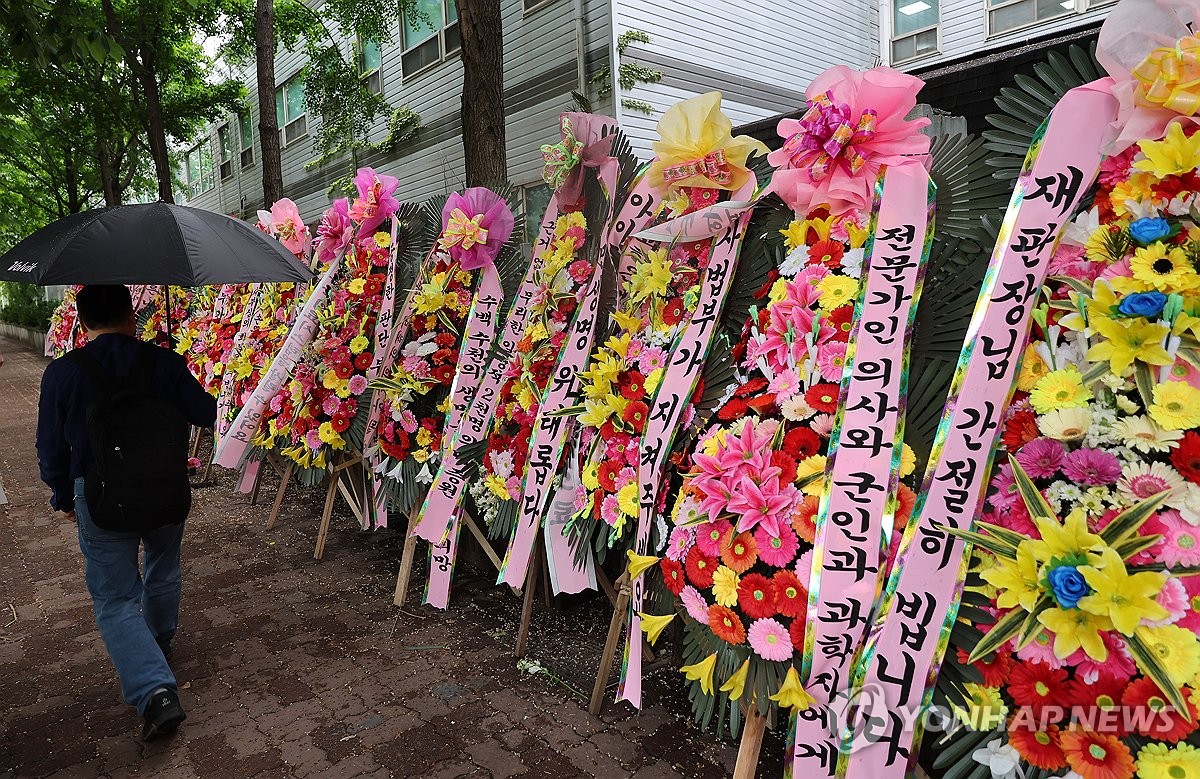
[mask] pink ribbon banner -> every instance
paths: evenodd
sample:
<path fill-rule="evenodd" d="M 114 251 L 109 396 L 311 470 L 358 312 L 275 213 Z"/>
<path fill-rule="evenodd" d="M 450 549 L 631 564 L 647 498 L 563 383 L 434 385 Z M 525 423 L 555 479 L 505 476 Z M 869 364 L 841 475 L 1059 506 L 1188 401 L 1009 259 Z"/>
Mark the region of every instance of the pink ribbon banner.
<path fill-rule="evenodd" d="M 471 467 L 458 459 L 458 448 L 479 443 L 485 439 L 488 427 L 499 403 L 499 394 L 504 381 L 503 375 L 509 359 L 524 331 L 530 303 L 537 285 L 538 272 L 541 266 L 540 253 L 550 244 L 558 214 L 557 200 L 552 198 L 541 226 L 534 250 L 534 257 L 520 286 L 496 348 L 489 359 L 486 351 L 479 353 L 466 343 L 459 361 L 460 368 L 487 365 L 468 410 L 455 430 L 446 429 L 445 435 L 450 437 L 450 444 L 443 457 L 421 510 L 412 525 L 411 533 L 435 545 L 445 544 L 452 530 L 457 527 L 456 511 L 467 488 Z"/>
<path fill-rule="evenodd" d="M 650 408 L 641 440 L 639 471 L 639 517 L 634 545 L 636 554 L 648 555 L 651 529 L 656 510 L 662 473 L 681 421 L 701 374 L 735 272 L 743 234 L 750 217 L 748 208 L 732 219 L 707 219 L 704 213 L 716 207 L 711 206 L 696 213 L 662 224 L 656 234 L 676 236 L 670 227 L 678 222 L 682 242 L 713 238 L 709 264 L 701 283 L 702 288 L 696 311 L 673 347 L 670 360 Z M 645 579 L 640 576 L 633 580 L 622 675 L 617 697 L 640 709 L 642 694 L 642 645 L 640 612 L 644 595 Z M 732 196 L 735 200 L 748 198 L 755 190 L 755 179 L 752 174 L 746 184 Z M 695 226 L 701 224 L 719 227 L 717 231 L 704 234 Z"/>
<path fill-rule="evenodd" d="M 922 487 L 872 631 L 856 669 L 854 698 L 858 705 L 849 729 L 855 736 L 842 744 L 839 773 L 854 779 L 884 779 L 902 776 L 915 764 L 924 714 L 931 702 L 934 682 L 954 623 L 968 558 L 964 543 L 949 536 L 944 528 L 969 529 L 984 495 L 997 441 L 1029 331 L 1030 317 L 1062 231 L 1098 173 L 1101 143 L 1118 107 L 1104 80 L 1070 90 L 1058 103 L 1032 145 L 1009 206 L 964 344 Z"/>
<path fill-rule="evenodd" d="M 213 463 L 229 468 L 238 468 L 248 451 L 253 438 L 259 429 L 266 409 L 271 399 L 284 387 L 305 349 L 313 340 L 318 326 L 317 309 L 327 299 L 344 257 L 344 251 L 331 264 L 300 312 L 282 347 L 249 399 L 215 449 Z"/>
<path fill-rule="evenodd" d="M 453 431 L 457 431 L 464 416 L 469 410 L 483 378 L 483 368 L 493 343 L 503 292 L 498 271 L 493 263 L 483 268 L 478 290 L 469 313 L 460 352 L 460 357 L 450 393 L 450 409 L 443 431 L 441 456 L 444 460 L 451 448 Z M 460 504 L 454 508 L 451 529 L 441 541 L 430 546 L 430 569 L 425 594 L 425 602 L 438 608 L 445 609 L 448 605 L 459 536 L 462 509 Z"/>
<path fill-rule="evenodd" d="M 224 436 L 231 425 L 229 414 L 236 400 L 233 396 L 233 391 L 238 375 L 227 366 L 221 378 L 221 386 L 218 392 L 218 411 L 215 431 L 217 440 Z M 258 316 L 263 297 L 268 293 L 268 284 L 258 284 L 252 293 L 238 331 L 235 335 L 230 355 L 235 355 L 241 352 Z"/>
<path fill-rule="evenodd" d="M 834 776 L 838 743 L 828 727 L 830 700 L 849 687 L 853 661 L 866 633 L 869 617 L 882 583 L 881 547 L 886 548 L 885 529 L 892 525 L 902 449 L 908 373 L 908 348 L 933 232 L 935 188 L 921 163 L 916 161 L 888 168 L 876 188 L 876 208 L 864 288 L 848 345 L 841 390 L 842 401 L 831 437 L 824 491 L 820 504 L 804 653 L 806 689 L 817 703 L 797 716 L 793 757 L 801 775 Z"/>

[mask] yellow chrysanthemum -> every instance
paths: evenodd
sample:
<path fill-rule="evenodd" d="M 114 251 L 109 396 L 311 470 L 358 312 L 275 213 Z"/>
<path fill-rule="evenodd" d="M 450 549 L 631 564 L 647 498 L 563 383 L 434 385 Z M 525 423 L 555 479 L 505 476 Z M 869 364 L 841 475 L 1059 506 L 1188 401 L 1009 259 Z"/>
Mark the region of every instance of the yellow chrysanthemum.
<path fill-rule="evenodd" d="M 729 607 L 736 606 L 738 599 L 738 586 L 740 582 L 740 577 L 734 570 L 724 565 L 720 565 L 714 572 L 712 590 L 714 598 L 718 604 Z"/>
<path fill-rule="evenodd" d="M 493 495 L 502 500 L 510 500 L 513 498 L 506 487 L 505 480 L 494 474 L 489 474 L 485 479 L 485 486 Z"/>
<path fill-rule="evenodd" d="M 845 276 L 830 274 L 819 281 L 816 285 L 821 294 L 818 302 L 821 309 L 827 311 L 831 311 L 855 300 L 858 292 L 858 281 Z"/>
<path fill-rule="evenodd" d="M 1140 749 L 1137 755 L 1136 774 L 1141 779 L 1200 779 L 1200 749 L 1186 743 L 1180 743 L 1173 747 L 1163 743 L 1150 743 Z"/>
<path fill-rule="evenodd" d="M 379 248 L 384 249 L 391 247 L 391 237 L 389 233 L 385 232 L 378 232 L 374 234 L 373 239 L 375 243 Z"/>
<path fill-rule="evenodd" d="M 1076 368 L 1072 366 L 1048 373 L 1039 380 L 1030 394 L 1030 401 L 1036 411 L 1041 415 L 1059 409 L 1085 406 L 1094 394 L 1083 384 L 1082 376 Z"/>
<path fill-rule="evenodd" d="M 1183 686 L 1200 671 L 1200 642 L 1192 631 L 1175 625 L 1161 625 L 1156 627 L 1142 626 L 1137 628 L 1135 634 L 1148 648 L 1152 656 L 1156 658 L 1161 668 L 1165 670 L 1173 683 L 1179 686 Z"/>
<path fill-rule="evenodd" d="M 1151 188 L 1156 180 L 1152 174 L 1143 172 L 1131 174 L 1126 180 L 1114 185 L 1110 195 L 1110 200 L 1115 215 L 1119 217 L 1129 216 L 1131 212 L 1131 204 L 1139 204 L 1151 200 L 1153 194 Z"/>
<path fill-rule="evenodd" d="M 1152 420 L 1165 430 L 1184 430 L 1200 426 L 1200 391 L 1185 382 L 1171 381 L 1153 385 L 1153 402 L 1147 410 Z"/>
<path fill-rule="evenodd" d="M 365 280 L 361 278 L 354 278 L 348 285 L 349 292 L 355 295 L 362 295 L 365 289 Z"/>
<path fill-rule="evenodd" d="M 1184 133 L 1182 123 L 1174 122 L 1170 126 L 1165 137 L 1160 140 L 1142 140 L 1137 143 L 1146 158 L 1133 163 L 1136 169 L 1150 173 L 1159 178 L 1192 171 L 1200 165 L 1200 134 L 1193 134 L 1190 138 Z"/>
<path fill-rule="evenodd" d="M 331 422 L 323 422 L 318 428 L 318 437 L 323 443 L 332 444 L 339 439 L 339 435 L 334 429 Z"/>
<path fill-rule="evenodd" d="M 585 466 L 581 473 L 581 481 L 586 490 L 596 490 L 599 486 L 598 475 L 599 465 L 593 461 L 589 461 L 588 465 Z"/>
<path fill-rule="evenodd" d="M 1146 247 L 1137 249 L 1129 264 L 1134 279 L 1150 288 L 1166 293 L 1191 291 L 1200 287 L 1200 276 L 1192 265 L 1183 249 L 1179 247 L 1169 248 L 1160 241 Z"/>
<path fill-rule="evenodd" d="M 901 456 L 901 461 L 899 473 L 901 478 L 905 478 L 912 474 L 916 466 L 916 457 L 915 453 L 907 443 L 902 445 Z"/>
<path fill-rule="evenodd" d="M 1150 365 L 1170 365 L 1173 361 L 1162 345 L 1170 330 L 1167 325 L 1137 317 L 1117 320 L 1107 319 L 1103 320 L 1097 319 L 1092 324 L 1093 328 L 1104 340 L 1092 346 L 1087 353 L 1087 360 L 1091 362 L 1109 361 L 1113 374 L 1122 377 L 1136 360 Z"/>
<path fill-rule="evenodd" d="M 788 283 L 786 279 L 780 278 L 773 283 L 768 294 L 768 305 L 773 305 L 787 299 L 788 295 Z"/>
<path fill-rule="evenodd" d="M 355 354 L 359 354 L 366 350 L 371 342 L 364 335 L 359 335 L 352 339 L 349 344 L 351 352 Z"/>
<path fill-rule="evenodd" d="M 638 487 L 637 482 L 633 482 L 622 487 L 617 493 L 618 507 L 623 514 L 630 516 L 637 516 L 639 512 Z"/>
<path fill-rule="evenodd" d="M 1087 259 L 1093 262 L 1099 262 L 1109 266 L 1122 258 L 1111 256 L 1110 248 L 1110 229 L 1108 225 L 1103 225 L 1092 231 L 1085 244 L 1085 251 Z"/>

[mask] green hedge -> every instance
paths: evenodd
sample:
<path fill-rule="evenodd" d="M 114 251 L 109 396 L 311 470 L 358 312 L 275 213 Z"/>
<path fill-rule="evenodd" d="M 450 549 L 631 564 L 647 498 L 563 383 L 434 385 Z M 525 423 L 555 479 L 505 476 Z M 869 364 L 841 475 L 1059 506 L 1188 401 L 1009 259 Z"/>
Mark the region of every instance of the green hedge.
<path fill-rule="evenodd" d="M 37 330 L 44 331 L 48 329 L 50 319 L 56 307 L 56 303 L 45 299 L 42 288 L 36 286 L 11 282 L 0 282 L 0 321 Z"/>

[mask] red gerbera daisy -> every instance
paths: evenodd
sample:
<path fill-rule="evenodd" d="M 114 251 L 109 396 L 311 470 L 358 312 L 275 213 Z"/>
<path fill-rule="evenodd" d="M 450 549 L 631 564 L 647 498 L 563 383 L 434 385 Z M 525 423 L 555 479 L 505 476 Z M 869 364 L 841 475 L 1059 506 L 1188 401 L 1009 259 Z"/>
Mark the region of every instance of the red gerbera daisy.
<path fill-rule="evenodd" d="M 785 569 L 777 571 L 773 577 L 776 610 L 784 616 L 793 618 L 801 622 L 805 620 L 807 608 L 808 593 L 803 586 L 794 572 Z"/>
<path fill-rule="evenodd" d="M 1186 737 L 1197 729 L 1197 709 L 1188 698 L 1188 694 L 1183 690 L 1183 696 L 1188 705 L 1191 721 L 1171 706 L 1156 683 L 1150 679 L 1142 677 L 1129 684 L 1122 698 L 1122 705 L 1129 713 L 1129 725 L 1135 729 L 1137 733 L 1157 740 L 1175 743 Z"/>
<path fill-rule="evenodd" d="M 779 481 L 785 485 L 795 480 L 797 475 L 797 463 L 796 459 L 786 452 L 778 450 L 772 451 L 770 461 L 772 466 L 780 468 Z"/>
<path fill-rule="evenodd" d="M 766 388 L 769 383 L 767 379 L 762 377 L 756 377 L 749 380 L 744 384 L 740 385 L 733 393 L 734 397 L 748 397 Z"/>
<path fill-rule="evenodd" d="M 1060 705 L 1066 700 L 1070 690 L 1067 671 L 1060 669 L 1054 669 L 1040 663 L 1017 662 L 1014 667 L 1008 681 L 1008 691 L 1017 706 L 1030 706 L 1039 718 L 1043 707 L 1049 705 Z"/>
<path fill-rule="evenodd" d="M 617 488 L 615 480 L 620 471 L 624 466 L 624 462 L 613 460 L 604 460 L 600 465 L 598 471 L 598 480 L 601 488 L 606 492 L 611 493 L 616 492 Z"/>
<path fill-rule="evenodd" d="M 821 448 L 821 440 L 817 433 L 805 426 L 798 426 L 786 433 L 783 442 L 783 450 L 799 461 L 803 460 L 818 453 Z"/>
<path fill-rule="evenodd" d="M 364 371 L 369 368 L 373 359 L 372 353 L 368 352 L 364 352 L 355 357 L 354 364 L 357 369 Z"/>
<path fill-rule="evenodd" d="M 815 542 L 815 526 L 820 500 L 818 496 L 806 496 L 794 512 L 792 519 L 793 529 L 801 539 L 811 544 Z"/>
<path fill-rule="evenodd" d="M 618 376 L 618 384 L 622 396 L 630 400 L 639 400 L 645 396 L 645 378 L 639 371 L 633 370 L 621 372 Z"/>
<path fill-rule="evenodd" d="M 895 516 L 895 526 L 902 529 L 908 522 L 911 517 L 915 504 L 916 498 L 916 494 L 911 488 L 901 482 L 897 489 L 897 508 Z"/>
<path fill-rule="evenodd" d="M 833 310 L 823 317 L 823 323 L 834 328 L 833 340 L 844 342 L 848 341 L 853 323 L 854 305 L 844 305 Z"/>
<path fill-rule="evenodd" d="M 348 362 L 347 362 L 336 365 L 335 372 L 336 376 L 340 379 L 349 379 L 353 374 L 353 366 Z"/>
<path fill-rule="evenodd" d="M 720 542 L 720 553 L 722 563 L 740 574 L 750 569 L 758 560 L 757 546 L 752 534 L 748 531 L 734 534 L 736 530 L 732 528 L 725 533 Z"/>
<path fill-rule="evenodd" d="M 840 266 L 844 253 L 844 247 L 840 242 L 827 239 L 816 241 L 809 249 L 809 257 L 812 262 L 822 264 L 830 268 L 836 268 Z"/>
<path fill-rule="evenodd" d="M 820 412 L 831 413 L 836 412 L 839 398 L 839 386 L 831 383 L 816 383 L 805 392 L 805 399 L 809 406 Z"/>
<path fill-rule="evenodd" d="M 1085 779 L 1131 779 L 1134 775 L 1134 761 L 1128 747 L 1114 735 L 1101 734 L 1075 726 L 1061 734 L 1061 744 L 1069 767 Z"/>
<path fill-rule="evenodd" d="M 717 412 L 717 418 L 721 421 L 727 422 L 739 419 L 745 416 L 748 409 L 746 402 L 740 398 L 734 397 L 728 400 Z"/>
<path fill-rule="evenodd" d="M 804 646 L 805 639 L 806 623 L 805 619 L 803 617 L 792 620 L 788 628 L 793 647 L 799 652 Z"/>
<path fill-rule="evenodd" d="M 674 595 L 678 596 L 686 585 L 685 574 L 682 564 L 669 558 L 664 557 L 660 562 L 660 567 L 665 585 Z"/>
<path fill-rule="evenodd" d="M 777 410 L 775 393 L 769 393 L 746 400 L 747 405 L 761 416 L 770 416 Z"/>
<path fill-rule="evenodd" d="M 448 365 L 442 365 L 435 368 L 432 372 L 432 376 L 442 385 L 448 385 L 452 382 L 455 370 L 454 366 Z"/>
<path fill-rule="evenodd" d="M 1092 724 L 1114 720 L 1113 729 L 1108 731 L 1122 737 L 1128 734 L 1123 717 L 1114 716 L 1105 712 L 1117 712 L 1125 693 L 1125 689 L 1128 685 L 1128 679 L 1102 674 L 1094 681 L 1088 684 L 1078 677 L 1069 683 L 1069 702 L 1073 707 L 1078 707 L 1081 721 Z"/>
<path fill-rule="evenodd" d="M 1028 729 L 1024 727 L 1009 727 L 1009 741 L 1025 761 L 1038 768 L 1054 770 L 1066 767 L 1067 761 L 1060 743 L 1060 734 L 1057 726 L 1051 724 L 1045 729 Z"/>
<path fill-rule="evenodd" d="M 343 414 L 335 414 L 330 421 L 334 431 L 340 434 L 346 431 L 350 426 L 350 421 L 348 417 Z"/>
<path fill-rule="evenodd" d="M 775 603 L 776 598 L 772 581 L 761 574 L 753 573 L 742 577 L 738 585 L 738 606 L 750 619 L 759 619 L 772 617 L 777 613 Z"/>
<path fill-rule="evenodd" d="M 1200 435 L 1193 431 L 1187 431 L 1172 452 L 1170 458 L 1172 463 L 1185 478 L 1194 483 L 1200 484 Z"/>
<path fill-rule="evenodd" d="M 981 674 L 983 678 L 983 685 L 991 687 L 999 687 L 1007 682 L 1011 673 L 1013 662 L 1012 656 L 1004 652 L 993 652 L 991 660 L 979 660 L 972 664 Z M 959 663 L 966 665 L 968 661 L 969 653 L 961 649 L 957 649 L 957 655 Z"/>
<path fill-rule="evenodd" d="M 633 401 L 628 403 L 622 413 L 622 420 L 632 427 L 636 433 L 641 433 L 644 428 L 648 411 L 649 410 L 647 404 L 641 401 Z"/>
<path fill-rule="evenodd" d="M 709 626 L 717 637 L 731 644 L 736 645 L 744 643 L 746 638 L 745 628 L 737 614 L 730 609 L 720 605 L 709 606 L 708 617 Z"/>
<path fill-rule="evenodd" d="M 678 323 L 682 320 L 684 312 L 684 307 L 681 299 L 677 298 L 672 298 L 663 307 L 662 315 L 664 323 L 668 325 L 673 325 Z"/>
<path fill-rule="evenodd" d="M 718 565 L 717 558 L 706 555 L 694 546 L 689 552 L 685 561 L 685 569 L 688 581 L 695 586 L 702 589 L 710 588 L 713 583 L 713 575 Z"/>
<path fill-rule="evenodd" d="M 1021 410 L 1014 413 L 1006 423 L 1002 439 L 1005 446 L 1010 452 L 1014 452 L 1029 442 L 1039 437 L 1040 433 L 1036 421 L 1036 414 L 1031 410 Z"/>

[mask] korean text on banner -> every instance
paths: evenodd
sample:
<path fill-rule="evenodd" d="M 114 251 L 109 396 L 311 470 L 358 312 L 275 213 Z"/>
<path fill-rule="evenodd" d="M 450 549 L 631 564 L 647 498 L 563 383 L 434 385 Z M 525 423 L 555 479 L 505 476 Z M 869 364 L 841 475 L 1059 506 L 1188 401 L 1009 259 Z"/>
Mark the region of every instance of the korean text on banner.
<path fill-rule="evenodd" d="M 805 688 L 816 702 L 796 718 L 795 756 L 801 775 L 833 776 L 838 746 L 829 728 L 829 701 L 849 686 L 853 660 L 865 636 L 871 612 L 882 585 L 882 553 L 886 531 L 891 528 L 902 453 L 909 345 L 933 232 L 935 188 L 921 163 L 915 162 L 889 167 L 877 187 L 876 210 L 863 292 L 848 345 L 842 380 L 841 400 L 831 439 L 814 549 L 804 656 Z"/>
<path fill-rule="evenodd" d="M 938 668 L 952 627 L 968 560 L 964 543 L 951 537 L 942 528 L 969 529 L 985 491 L 995 446 L 1028 336 L 1031 314 L 1059 237 L 1099 170 L 1101 143 L 1118 107 L 1104 80 L 1073 89 L 1060 100 L 1031 146 L 1003 223 L 964 344 L 924 480 L 871 635 L 856 670 L 855 684 L 871 699 L 855 716 L 869 727 L 852 728 L 856 739 L 842 745 L 844 774 L 854 779 L 880 779 L 903 776 L 917 756 L 923 712 L 929 705 Z"/>

